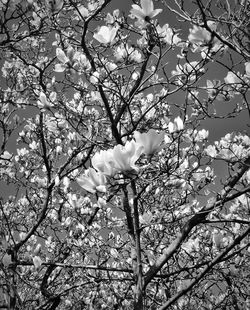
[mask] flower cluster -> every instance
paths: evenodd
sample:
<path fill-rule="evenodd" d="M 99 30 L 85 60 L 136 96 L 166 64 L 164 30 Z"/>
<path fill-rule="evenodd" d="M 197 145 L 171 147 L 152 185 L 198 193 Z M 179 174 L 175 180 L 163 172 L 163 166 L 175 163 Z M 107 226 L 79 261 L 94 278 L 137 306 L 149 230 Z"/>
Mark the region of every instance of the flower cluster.
<path fill-rule="evenodd" d="M 98 31 L 98 32 L 93 35 L 94 38 L 98 41 L 103 44 L 112 44 L 116 36 L 118 29 L 119 28 L 105 26 L 101 26 Z"/>
<path fill-rule="evenodd" d="M 244 91 L 244 78 L 238 71 L 237 74 L 232 71 L 229 71 L 224 79 L 224 81 L 226 85 L 226 90 L 230 96 L 230 97 L 234 97 L 235 95 L 240 93 L 240 92 Z"/>
<path fill-rule="evenodd" d="M 209 31 L 203 27 L 198 26 L 194 25 L 193 27 L 194 28 L 189 30 L 189 34 L 188 39 L 189 41 L 193 46 L 195 52 L 200 52 L 204 59 L 206 57 L 208 52 L 212 52 L 215 53 L 223 47 L 224 48 L 222 44 L 218 38 L 213 36 L 213 31 L 214 33 L 217 29 L 217 23 L 213 21 L 209 21 L 208 20 L 207 25 L 210 30 L 211 31 Z"/>
<path fill-rule="evenodd" d="M 237 134 L 229 134 L 229 133 L 219 141 L 215 141 L 213 145 L 209 145 L 205 150 L 205 154 L 213 158 L 222 158 L 234 163 L 238 162 L 239 160 L 243 160 L 249 156 L 250 143 L 250 139 L 248 135 Z"/>
<path fill-rule="evenodd" d="M 184 126 L 182 119 L 179 116 L 175 118 L 174 121 L 175 122 L 169 122 L 168 126 L 169 132 L 170 133 L 178 132 L 179 131 L 183 130 Z"/>
<path fill-rule="evenodd" d="M 173 29 L 167 24 L 166 24 L 162 27 L 158 25 L 157 26 L 156 28 L 159 38 L 162 42 L 163 43 L 171 45 L 177 45 L 181 40 L 176 33 L 174 33 Z"/>
<path fill-rule="evenodd" d="M 122 145 L 118 145 L 111 149 L 101 151 L 97 153 L 92 157 L 91 162 L 93 167 L 86 170 L 84 175 L 80 176 L 77 180 L 79 185 L 86 190 L 94 194 L 97 191 L 102 192 L 106 192 L 106 187 L 107 177 L 113 177 L 117 173 L 121 173 L 138 172 L 139 168 L 136 164 L 136 162 L 142 154 L 148 155 L 152 155 L 156 152 L 160 150 L 162 141 L 164 140 L 164 132 L 158 133 L 152 129 L 145 133 L 135 132 L 134 135 L 135 140 L 127 141 L 124 146 Z"/>
<path fill-rule="evenodd" d="M 217 27 L 217 25 L 216 23 L 212 21 L 208 21 L 207 24 L 211 31 L 210 32 L 203 27 L 198 26 L 194 25 L 192 30 L 191 28 L 189 31 L 190 32 L 188 38 L 191 43 L 195 45 L 202 46 L 200 45 L 208 44 L 212 37 L 211 33 L 213 31 L 215 31 Z"/>
<path fill-rule="evenodd" d="M 172 76 L 174 77 L 176 85 L 182 85 L 186 83 L 191 83 L 195 81 L 200 75 L 202 75 L 205 70 L 200 66 L 199 62 L 195 61 L 191 61 L 193 62 L 184 63 L 183 65 L 179 64 L 177 64 L 176 68 L 177 69 L 172 71 Z"/>
<path fill-rule="evenodd" d="M 61 48 L 57 48 L 56 50 L 56 54 L 57 58 L 60 62 L 60 63 L 55 65 L 55 71 L 58 72 L 63 72 L 67 70 L 73 69 L 79 71 L 88 71 L 92 68 L 86 56 L 82 53 L 78 51 L 76 51 L 71 47 L 70 46 L 67 50 L 66 55 L 65 53 Z"/>
<path fill-rule="evenodd" d="M 134 135 L 136 142 L 137 143 L 142 146 L 143 150 L 143 153 L 147 155 L 151 155 L 160 150 L 161 144 L 164 138 L 164 132 L 157 133 L 155 130 L 151 129 L 146 133 L 139 133 L 137 130 L 134 134 Z"/>
<path fill-rule="evenodd" d="M 245 65 L 245 76 L 248 78 L 250 78 L 250 62 L 246 62 Z"/>
<path fill-rule="evenodd" d="M 155 17 L 157 15 L 162 12 L 162 9 L 154 9 L 154 6 L 152 0 L 141 0 L 140 2 L 141 6 L 137 5 L 136 4 L 132 5 L 131 13 L 133 17 L 136 17 L 139 22 L 142 23 L 142 27 L 145 27 L 147 23 L 151 21 L 151 19 Z"/>
<path fill-rule="evenodd" d="M 140 52 L 132 47 L 130 47 L 126 44 L 127 45 L 121 45 L 116 48 L 115 53 L 114 55 L 117 61 L 123 61 L 125 60 L 129 62 L 133 62 L 137 63 L 141 62 L 142 58 L 142 56 Z"/>

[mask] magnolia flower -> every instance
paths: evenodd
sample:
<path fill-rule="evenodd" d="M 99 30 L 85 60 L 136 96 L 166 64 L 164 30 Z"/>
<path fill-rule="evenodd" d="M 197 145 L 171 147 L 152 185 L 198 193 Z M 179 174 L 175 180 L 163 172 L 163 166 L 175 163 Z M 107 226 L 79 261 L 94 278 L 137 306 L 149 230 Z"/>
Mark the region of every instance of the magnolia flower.
<path fill-rule="evenodd" d="M 90 62 L 88 60 L 85 54 L 82 53 L 78 51 L 76 51 L 73 56 L 72 62 L 73 60 L 73 66 L 74 68 L 77 67 L 80 69 L 83 69 L 85 71 L 89 71 L 91 68 Z"/>
<path fill-rule="evenodd" d="M 206 169 L 205 170 L 201 169 L 197 169 L 193 174 L 192 176 L 193 176 L 194 181 L 199 182 L 210 181 L 214 178 L 214 174 L 212 169 L 210 168 L 212 167 L 206 167 Z"/>
<path fill-rule="evenodd" d="M 186 75 L 190 74 L 199 69 L 199 62 L 195 61 L 193 61 L 189 63 L 185 63 L 184 65 L 178 64 L 177 63 L 176 70 L 173 70 L 172 73 L 174 75 L 179 75 L 186 74 Z"/>
<path fill-rule="evenodd" d="M 246 76 L 250 78 L 250 62 L 246 62 L 245 64 L 245 68 Z"/>
<path fill-rule="evenodd" d="M 182 84 L 187 82 L 187 79 L 192 82 L 193 81 L 203 72 L 204 72 L 204 68 L 201 67 L 198 61 L 192 61 L 192 62 L 183 64 L 184 65 L 178 64 L 177 64 L 176 68 L 177 69 L 172 71 L 172 75 L 176 77 L 176 82 L 181 85 Z"/>
<path fill-rule="evenodd" d="M 78 8 L 79 14 L 81 17 L 85 18 L 89 16 L 89 12 L 87 8 L 82 5 L 81 4 Z"/>
<path fill-rule="evenodd" d="M 223 245 L 223 236 L 221 232 L 220 232 L 216 229 L 215 229 L 212 236 L 213 242 L 214 244 L 218 251 L 219 250 L 220 250 Z"/>
<path fill-rule="evenodd" d="M 40 268 L 43 262 L 42 261 L 40 257 L 38 256 L 34 256 L 33 259 L 33 263 L 36 269 Z"/>
<path fill-rule="evenodd" d="M 53 12 L 57 12 L 61 10 L 63 6 L 64 2 L 63 0 L 47 0 L 46 3 L 51 10 Z"/>
<path fill-rule="evenodd" d="M 237 84 L 242 83 L 242 80 L 234 73 L 230 71 L 224 79 L 225 83 L 228 84 Z"/>
<path fill-rule="evenodd" d="M 70 59 L 69 59 L 61 48 L 57 48 L 56 51 L 56 55 L 58 59 L 61 63 L 60 64 L 56 64 L 55 67 L 55 71 L 58 72 L 63 72 L 66 68 L 66 64 L 69 63 Z"/>
<path fill-rule="evenodd" d="M 214 145 L 210 145 L 204 150 L 205 152 L 205 154 L 213 158 L 214 158 L 216 157 L 218 153 L 215 146 Z"/>
<path fill-rule="evenodd" d="M 108 149 L 110 150 L 103 150 L 97 153 L 92 157 L 91 162 L 94 168 L 105 175 L 110 176 L 114 175 L 117 170 L 115 167 L 115 165 L 113 157 L 113 153 L 112 149 Z"/>
<path fill-rule="evenodd" d="M 33 12 L 32 15 L 32 21 L 31 19 L 30 23 L 37 28 L 40 26 L 41 20 L 40 16 L 37 15 L 36 12 Z"/>
<path fill-rule="evenodd" d="M 61 48 L 57 48 L 56 51 L 56 55 L 58 59 L 58 60 L 64 64 L 70 61 L 69 60 L 69 59 Z"/>
<path fill-rule="evenodd" d="M 91 168 L 90 168 L 85 171 L 85 175 L 82 176 L 78 178 L 77 179 L 78 184 L 87 191 L 91 193 L 95 193 L 96 191 L 105 192 L 106 192 L 106 188 L 105 186 L 106 182 L 106 178 L 101 172 L 97 172 L 95 169 Z"/>
<path fill-rule="evenodd" d="M 218 92 L 218 89 L 217 91 L 216 87 L 218 83 L 218 86 L 220 86 L 219 84 L 219 80 L 218 82 L 214 81 L 207 80 L 207 84 L 206 88 L 209 98 L 213 98 L 211 99 L 215 98 Z"/>
<path fill-rule="evenodd" d="M 119 15 L 120 13 L 119 9 L 117 9 L 113 11 L 112 15 L 109 13 L 107 13 L 107 15 L 105 19 L 106 23 L 109 24 L 113 24 L 119 19 Z"/>
<path fill-rule="evenodd" d="M 106 65 L 106 67 L 109 71 L 113 71 L 117 69 L 117 65 L 114 63 L 112 62 L 108 62 L 104 65 Z"/>
<path fill-rule="evenodd" d="M 116 34 L 118 30 L 117 28 L 113 28 L 105 26 L 101 26 L 98 32 L 93 35 L 94 38 L 98 41 L 103 44 L 111 44 L 115 38 Z"/>
<path fill-rule="evenodd" d="M 137 131 L 134 134 L 135 139 L 137 144 L 141 145 L 143 148 L 143 153 L 145 153 L 147 155 L 151 155 L 160 149 L 160 145 L 164 139 L 164 132 L 159 133 L 155 130 L 154 129 L 150 129 L 147 133 L 141 133 Z"/>
<path fill-rule="evenodd" d="M 115 51 L 114 55 L 117 60 L 120 61 L 124 61 L 122 60 L 126 59 L 127 56 L 130 48 L 128 46 L 124 47 L 126 46 L 118 46 Z"/>
<path fill-rule="evenodd" d="M 136 50 L 132 47 L 130 47 L 127 45 L 123 46 L 118 46 L 116 49 L 114 57 L 119 61 L 123 61 L 127 59 L 132 62 L 139 62 L 142 60 L 142 56 L 140 52 Z"/>
<path fill-rule="evenodd" d="M 131 62 L 135 62 L 137 63 L 141 62 L 142 58 L 142 57 L 141 53 L 137 50 L 135 50 L 129 55 L 129 59 Z"/>
<path fill-rule="evenodd" d="M 168 125 L 169 132 L 171 133 L 176 132 L 182 130 L 183 130 L 184 127 L 182 119 L 178 116 L 178 117 L 174 119 L 174 123 L 170 122 Z"/>
<path fill-rule="evenodd" d="M 96 84 L 98 83 L 100 75 L 96 70 L 90 77 L 90 82 L 95 85 Z"/>
<path fill-rule="evenodd" d="M 138 5 L 132 5 L 131 14 L 137 18 L 137 19 L 142 20 L 148 22 L 157 15 L 162 12 L 162 9 L 154 9 L 153 1 L 151 0 L 142 0 L 140 1 L 141 7 Z"/>
<path fill-rule="evenodd" d="M 196 130 L 195 129 L 193 133 L 194 139 L 197 142 L 201 142 L 207 139 L 208 138 L 209 132 L 207 130 L 203 129 L 198 131 Z"/>
<path fill-rule="evenodd" d="M 1 257 L 2 264 L 6 267 L 8 267 L 12 262 L 12 260 L 11 255 L 10 255 L 6 253 L 2 256 L 4 257 Z"/>
<path fill-rule="evenodd" d="M 192 27 L 194 28 L 189 30 L 190 34 L 189 33 L 188 39 L 194 46 L 195 47 L 195 51 L 200 51 L 203 58 L 206 58 L 208 53 L 214 53 L 218 52 L 221 48 L 225 49 L 225 48 L 218 38 L 212 36 L 212 32 L 217 31 L 216 30 L 217 26 L 217 23 L 213 21 L 208 21 L 207 24 L 211 31 L 211 32 L 210 32 L 203 27 L 193 25 L 195 26 Z"/>
<path fill-rule="evenodd" d="M 12 156 L 8 151 L 4 151 L 3 154 L 0 155 L 0 160 L 10 160 Z"/>
<path fill-rule="evenodd" d="M 138 170 L 138 168 L 135 164 L 142 152 L 142 146 L 137 145 L 134 140 L 131 141 L 127 141 L 125 145 L 124 146 L 120 145 L 115 146 L 113 150 L 113 157 L 115 165 L 115 169 L 116 168 L 121 171 L 125 171 Z"/>
<path fill-rule="evenodd" d="M 47 99 L 47 97 L 44 92 L 40 92 L 40 94 L 38 102 L 38 106 L 42 108 L 48 108 L 52 106 L 52 105 Z"/>
<path fill-rule="evenodd" d="M 166 24 L 162 27 L 158 25 L 157 24 L 156 30 L 159 36 L 160 40 L 164 43 L 166 43 L 170 45 L 174 44 L 174 45 L 179 43 L 181 40 L 176 33 L 175 35 L 173 31 L 168 24 Z"/>
<path fill-rule="evenodd" d="M 211 39 L 211 33 L 203 27 L 197 26 L 195 25 L 194 24 L 193 29 L 189 29 L 190 35 L 189 33 L 188 39 L 192 44 L 201 45 L 205 43 L 208 43 Z M 217 27 L 217 26 L 216 22 L 212 21 L 208 21 L 207 24 L 211 31 L 215 31 Z"/>

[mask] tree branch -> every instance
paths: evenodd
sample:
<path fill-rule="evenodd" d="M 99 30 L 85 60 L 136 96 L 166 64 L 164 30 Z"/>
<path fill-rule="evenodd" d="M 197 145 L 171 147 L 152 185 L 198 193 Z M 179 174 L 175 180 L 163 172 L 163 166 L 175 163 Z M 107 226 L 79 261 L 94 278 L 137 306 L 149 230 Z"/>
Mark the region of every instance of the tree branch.
<path fill-rule="evenodd" d="M 209 213 L 217 207 L 222 207 L 226 201 L 230 201 L 230 199 L 234 199 L 235 195 L 227 197 L 228 193 L 233 189 L 236 184 L 247 170 L 249 169 L 250 161 L 250 157 L 245 160 L 244 164 L 240 170 L 229 180 L 221 194 L 215 198 L 209 201 L 205 207 L 204 207 L 197 213 L 184 225 L 182 230 L 177 237 L 169 246 L 165 251 L 158 259 L 155 263 L 148 271 L 145 276 L 144 289 L 147 285 L 161 269 L 164 265 L 173 255 L 178 249 L 181 245 L 184 240 L 186 239 L 193 228 L 204 221 Z"/>
<path fill-rule="evenodd" d="M 231 244 L 231 245 L 226 248 L 223 252 L 216 257 L 209 263 L 207 267 L 205 267 L 203 271 L 184 289 L 179 292 L 174 296 L 166 303 L 158 309 L 160 310 L 164 310 L 168 308 L 170 306 L 178 299 L 192 289 L 192 287 L 196 285 L 213 267 L 214 266 L 222 260 L 224 256 L 228 253 L 246 237 L 250 232 L 250 225 L 244 232 L 237 237 L 235 239 Z"/>

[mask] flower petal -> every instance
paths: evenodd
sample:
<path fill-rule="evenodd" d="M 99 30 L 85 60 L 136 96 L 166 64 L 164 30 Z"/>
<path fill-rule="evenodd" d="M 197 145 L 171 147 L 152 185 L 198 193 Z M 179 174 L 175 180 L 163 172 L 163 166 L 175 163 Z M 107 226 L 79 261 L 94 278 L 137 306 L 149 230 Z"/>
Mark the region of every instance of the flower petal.
<path fill-rule="evenodd" d="M 94 187 L 93 188 L 93 183 L 91 182 L 90 181 L 87 177 L 82 176 L 78 178 L 77 177 L 77 182 L 82 188 L 91 193 L 95 193 L 96 191 Z"/>
<path fill-rule="evenodd" d="M 150 18 L 154 18 L 155 16 L 162 12 L 162 9 L 156 9 L 154 10 L 148 15 Z"/>
<path fill-rule="evenodd" d="M 146 16 L 149 16 L 152 12 L 154 9 L 153 3 L 152 0 L 141 0 L 140 3 L 143 11 Z"/>
<path fill-rule="evenodd" d="M 145 16 L 144 12 L 140 9 L 131 9 L 131 11 L 130 11 L 132 15 L 133 15 L 137 18 L 139 19 L 143 19 L 144 21 Z"/>
<path fill-rule="evenodd" d="M 56 51 L 56 53 L 58 60 L 64 64 L 68 62 L 69 60 L 69 59 L 61 48 L 57 48 Z"/>
<path fill-rule="evenodd" d="M 64 72 L 65 70 L 65 65 L 63 64 L 56 64 L 55 67 L 54 71 L 59 72 Z"/>

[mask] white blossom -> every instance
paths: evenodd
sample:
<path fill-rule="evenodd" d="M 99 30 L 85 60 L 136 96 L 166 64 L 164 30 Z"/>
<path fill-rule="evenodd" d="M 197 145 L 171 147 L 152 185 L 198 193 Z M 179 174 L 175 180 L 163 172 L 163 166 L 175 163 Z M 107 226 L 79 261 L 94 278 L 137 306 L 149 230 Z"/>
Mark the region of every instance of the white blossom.
<path fill-rule="evenodd" d="M 95 193 L 96 191 L 105 192 L 106 192 L 106 188 L 105 186 L 106 182 L 106 178 L 101 172 L 97 172 L 95 169 L 91 168 L 90 168 L 85 171 L 85 174 L 77 178 L 77 181 L 80 186 L 91 193 Z"/>
<path fill-rule="evenodd" d="M 95 85 L 96 84 L 98 83 L 100 74 L 96 71 L 90 76 L 90 82 Z"/>
<path fill-rule="evenodd" d="M 135 164 L 142 152 L 142 147 L 136 144 L 134 140 L 130 141 L 127 141 L 125 145 L 124 146 L 120 145 L 115 146 L 113 150 L 113 156 L 115 164 L 115 167 L 119 170 L 125 172 L 133 170 L 138 171 L 138 167 Z"/>
<path fill-rule="evenodd" d="M 181 40 L 178 36 L 178 35 L 174 33 L 172 29 L 170 28 L 168 24 L 166 24 L 162 27 L 158 25 L 157 24 L 156 30 L 159 36 L 160 40 L 164 43 L 166 43 L 170 45 L 174 44 L 174 45 L 178 44 Z"/>
<path fill-rule="evenodd" d="M 170 122 L 168 125 L 169 133 L 172 133 L 183 130 L 184 126 L 182 119 L 179 116 L 175 118 L 174 121 L 175 122 Z"/>
<path fill-rule="evenodd" d="M 113 150 L 111 149 L 107 150 L 102 150 L 94 155 L 91 160 L 91 162 L 94 168 L 104 174 L 108 176 L 110 176 L 114 175 L 117 171 L 117 170 L 115 167 L 115 165 L 113 155 Z"/>
<path fill-rule="evenodd" d="M 245 65 L 245 69 L 246 75 L 249 79 L 250 77 L 250 62 L 246 62 Z"/>
<path fill-rule="evenodd" d="M 189 34 L 188 39 L 192 44 L 201 45 L 205 43 L 208 43 L 211 39 L 211 33 L 212 31 L 216 31 L 217 26 L 216 22 L 212 21 L 208 21 L 207 23 L 208 27 L 212 30 L 211 31 L 210 33 L 205 27 L 196 26 L 195 24 L 193 27 L 193 29 L 189 29 Z"/>
<path fill-rule="evenodd" d="M 137 144 L 141 145 L 143 148 L 143 153 L 147 155 L 151 155 L 160 149 L 161 144 L 164 139 L 164 133 L 163 131 L 159 133 L 155 130 L 154 129 L 150 129 L 147 133 L 141 133 L 137 131 L 134 132 L 134 136 Z"/>
<path fill-rule="evenodd" d="M 162 12 L 162 9 L 154 9 L 153 1 L 151 0 L 141 0 L 140 3 L 141 6 L 137 5 L 136 4 L 132 5 L 131 14 L 137 18 L 143 21 L 149 21 L 157 15 Z"/>
<path fill-rule="evenodd" d="M 40 257 L 38 256 L 34 256 L 33 259 L 33 263 L 36 269 L 40 268 L 42 264 L 42 261 Z"/>
<path fill-rule="evenodd" d="M 242 83 L 242 81 L 239 77 L 238 75 L 240 74 L 236 75 L 234 72 L 230 71 L 226 74 L 228 75 L 224 78 L 225 83 L 228 84 L 237 84 Z"/>
<path fill-rule="evenodd" d="M 112 44 L 116 36 L 118 29 L 119 28 L 105 26 L 101 26 L 98 31 L 98 32 L 93 35 L 94 38 L 98 41 L 103 44 Z"/>

